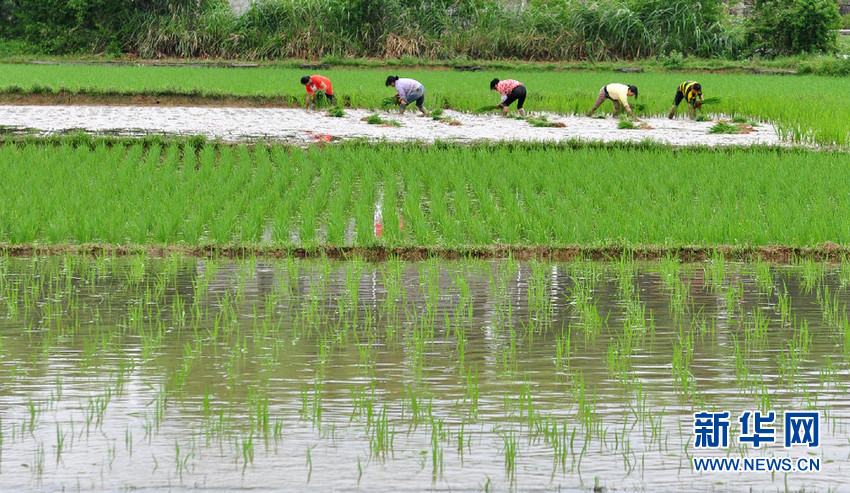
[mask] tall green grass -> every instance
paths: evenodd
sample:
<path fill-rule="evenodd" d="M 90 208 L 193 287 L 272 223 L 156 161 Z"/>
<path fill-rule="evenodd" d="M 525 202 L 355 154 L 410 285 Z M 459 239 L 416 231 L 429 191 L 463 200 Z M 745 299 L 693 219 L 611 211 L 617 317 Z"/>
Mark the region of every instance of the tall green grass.
<path fill-rule="evenodd" d="M 128 15 L 121 30 L 125 50 L 143 57 L 211 57 L 261 59 L 276 58 L 367 57 L 398 58 L 408 56 L 447 59 L 462 57 L 496 59 L 510 58 L 548 60 L 646 57 L 676 51 L 707 56 L 733 55 L 743 48 L 743 38 L 719 9 L 719 1 L 608 0 L 590 3 L 561 0 L 520 4 L 489 0 L 444 0 L 430 1 L 388 0 L 378 3 L 366 0 L 265 0 L 252 3 L 243 15 L 235 16 L 223 2 L 174 16 L 155 11 Z M 103 28 L 105 37 L 115 34 Z"/>
<path fill-rule="evenodd" d="M 15 244 L 60 244 L 71 243 L 225 245 L 232 244 L 292 246 L 340 245 L 363 246 L 441 246 L 451 248 L 492 245 L 681 246 L 687 245 L 810 246 L 826 241 L 846 244 L 850 239 L 850 175 L 844 153 L 760 149 L 712 151 L 703 149 L 678 150 L 662 147 L 586 147 L 522 146 L 470 147 L 443 145 L 433 147 L 344 145 L 304 150 L 277 146 L 195 146 L 184 143 L 97 143 L 75 146 L 71 140 L 57 146 L 32 141 L 0 146 L 0 241 Z M 383 235 L 374 234 L 378 211 L 385 226 Z"/>

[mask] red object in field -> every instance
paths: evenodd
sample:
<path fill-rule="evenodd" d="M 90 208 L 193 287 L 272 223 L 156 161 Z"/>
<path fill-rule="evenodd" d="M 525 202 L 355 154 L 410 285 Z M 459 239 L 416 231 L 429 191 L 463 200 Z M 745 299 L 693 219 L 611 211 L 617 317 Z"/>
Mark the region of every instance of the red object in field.
<path fill-rule="evenodd" d="M 376 237 L 380 237 L 382 235 L 383 229 L 383 224 L 381 223 L 376 223 L 375 226 L 375 233 Z"/>
<path fill-rule="evenodd" d="M 400 213 L 398 217 L 399 223 L 399 229 L 402 230 L 403 230 L 404 226 L 403 217 Z"/>
<path fill-rule="evenodd" d="M 313 136 L 314 139 L 318 140 L 322 140 L 327 142 L 331 142 L 332 136 L 327 134 L 318 134 Z"/>

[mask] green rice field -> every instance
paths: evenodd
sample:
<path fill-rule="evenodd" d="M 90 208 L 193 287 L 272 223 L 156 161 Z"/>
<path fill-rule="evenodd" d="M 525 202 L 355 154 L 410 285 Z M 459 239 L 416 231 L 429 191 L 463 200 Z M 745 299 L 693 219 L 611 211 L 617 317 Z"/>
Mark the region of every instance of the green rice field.
<path fill-rule="evenodd" d="M 0 257 L 0 465 L 3 489 L 18 491 L 197 491 L 459 490 L 466 491 L 842 491 L 849 474 L 846 453 L 850 405 L 846 375 L 850 368 L 850 265 L 799 260 L 788 266 L 729 262 L 721 254 L 697 265 L 668 258 L 655 262 L 568 262 L 464 261 L 381 262 L 246 258 L 238 260 L 136 256 L 120 258 L 64 256 Z M 700 446 L 694 413 L 730 412 L 730 446 L 714 449 Z M 697 472 L 694 460 L 793 461 L 794 469 L 769 472 Z M 738 419 L 747 412 L 776 413 L 773 440 L 756 447 L 736 438 L 749 435 Z M 792 412 L 818 412 L 818 444 L 802 438 L 785 448 L 782 440 L 793 433 L 780 416 Z"/>
<path fill-rule="evenodd" d="M 414 77 L 427 85 L 426 106 L 476 111 L 499 100 L 488 84 L 493 76 L 526 82 L 531 112 L 585 113 L 606 82 L 638 84 L 637 115 L 667 115 L 678 82 L 697 78 L 714 101 L 705 110 L 777 127 L 788 146 L 709 148 L 640 143 L 389 143 L 352 140 L 299 146 L 261 140 L 228 144 L 198 136 L 96 137 L 82 133 L 39 138 L 0 129 L 0 491 L 425 491 L 843 491 L 850 482 L 847 447 L 850 430 L 850 256 L 850 104 L 842 97 L 850 82 L 838 77 L 723 74 L 333 69 L 174 67 L 0 64 L 0 100 L 17 104 L 130 104 L 138 96 L 179 96 L 165 104 L 191 103 L 290 106 L 304 101 L 299 76 L 316 71 L 332 78 L 338 98 L 350 106 L 375 109 L 394 91 L 383 84 L 387 74 Z M 726 413 L 729 443 L 715 446 L 706 417 Z M 711 471 L 722 460 L 745 469 Z"/>
<path fill-rule="evenodd" d="M 152 139 L 145 142 L 65 139 L 59 144 L 30 140 L 0 146 L 0 240 L 11 245 L 51 245 L 97 243 L 117 245 L 242 245 L 278 248 L 335 246 L 378 247 L 432 246 L 453 249 L 500 245 L 531 247 L 577 245 L 633 247 L 650 246 L 814 246 L 827 241 L 842 245 L 850 239 L 850 160 L 845 153 L 771 149 L 721 150 L 696 149 L 680 150 L 656 146 L 582 147 L 531 145 L 468 146 L 368 145 L 353 144 L 303 148 L 274 145 L 219 145 L 196 140 L 169 142 Z"/>
<path fill-rule="evenodd" d="M 7 98 L 26 93 L 52 93 L 60 91 L 98 95 L 169 94 L 196 96 L 262 98 L 263 104 L 294 105 L 303 100 L 304 90 L 298 81 L 302 75 L 319 72 L 331 78 L 338 97 L 352 107 L 378 108 L 383 99 L 393 94 L 393 90 L 384 86 L 387 74 L 418 79 L 426 86 L 426 106 L 472 111 L 497 103 L 499 96 L 488 88 L 492 77 L 518 79 L 528 87 L 529 98 L 526 104 L 529 110 L 582 114 L 589 110 L 602 86 L 614 81 L 639 86 L 639 98 L 634 102 L 638 116 L 667 115 L 679 82 L 696 79 L 702 83 L 707 98 L 720 98 L 717 103 L 705 106 L 705 111 L 775 123 L 784 138 L 795 142 L 847 146 L 850 142 L 850 132 L 846 123 L 850 118 L 850 104 L 841 95 L 850 91 L 850 81 L 842 77 L 803 75 L 762 75 L 731 73 L 650 73 L 570 72 L 519 70 L 484 70 L 476 72 L 393 68 L 381 69 L 365 68 L 301 69 L 277 67 L 240 68 L 3 64 L 0 68 L 0 94 Z"/>

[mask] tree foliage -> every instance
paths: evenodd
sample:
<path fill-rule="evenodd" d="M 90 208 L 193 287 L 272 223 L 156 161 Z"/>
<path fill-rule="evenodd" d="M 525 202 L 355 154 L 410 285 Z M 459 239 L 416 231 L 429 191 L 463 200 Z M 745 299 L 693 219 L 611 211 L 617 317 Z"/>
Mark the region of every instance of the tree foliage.
<path fill-rule="evenodd" d="M 833 0 L 756 0 L 754 7 L 754 14 L 749 20 L 750 43 L 758 52 L 770 55 L 780 55 L 784 54 L 830 52 L 836 48 L 836 30 L 840 25 L 839 4 Z"/>

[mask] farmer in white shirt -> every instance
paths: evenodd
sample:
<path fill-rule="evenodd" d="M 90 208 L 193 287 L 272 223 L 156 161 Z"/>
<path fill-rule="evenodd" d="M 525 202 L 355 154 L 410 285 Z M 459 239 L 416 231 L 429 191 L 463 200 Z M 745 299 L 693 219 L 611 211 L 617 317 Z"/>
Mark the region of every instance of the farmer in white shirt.
<path fill-rule="evenodd" d="M 415 80 L 407 78 L 400 78 L 397 76 L 388 76 L 385 85 L 395 87 L 401 108 L 401 113 L 404 113 L 405 109 L 411 102 L 415 102 L 418 109 L 422 112 L 423 116 L 429 115 L 424 107 L 425 88 L 421 83 Z"/>

